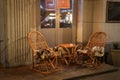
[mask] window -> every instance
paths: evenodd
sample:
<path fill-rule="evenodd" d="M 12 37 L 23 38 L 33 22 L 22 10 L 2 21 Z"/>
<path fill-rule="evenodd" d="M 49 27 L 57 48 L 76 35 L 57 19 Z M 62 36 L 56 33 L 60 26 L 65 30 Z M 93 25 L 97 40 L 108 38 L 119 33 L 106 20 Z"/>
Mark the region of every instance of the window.
<path fill-rule="evenodd" d="M 58 7 L 60 11 L 59 10 L 60 17 L 59 21 L 56 22 L 59 22 L 60 25 L 58 26 L 61 28 L 67 28 L 67 27 L 71 28 L 72 26 L 72 1 L 74 0 L 41 0 L 40 3 L 41 17 L 40 15 L 41 23 L 41 28 L 55 28 L 56 20 L 56 15 L 57 17 L 56 13 L 57 9 L 56 11 L 56 7 Z M 56 5 L 56 1 L 58 1 L 58 5 Z"/>
<path fill-rule="evenodd" d="M 60 28 L 72 27 L 72 11 L 68 9 L 69 10 L 65 9 L 67 10 L 63 9 L 65 10 L 61 9 L 60 12 L 61 16 L 60 17 Z"/>
<path fill-rule="evenodd" d="M 55 16 L 56 18 L 55 11 L 55 0 L 41 0 L 40 2 L 41 16 L 40 15 L 41 23 L 41 28 L 55 28 Z"/>
<path fill-rule="evenodd" d="M 66 4 L 66 8 L 65 6 L 64 8 L 65 5 L 62 4 L 64 6 L 61 8 L 60 9 L 60 28 L 68 28 L 66 27 L 71 28 L 72 26 L 72 1 L 74 0 L 68 0 L 68 3 L 67 0 L 65 4 Z M 70 5 L 67 5 L 68 4 Z"/>

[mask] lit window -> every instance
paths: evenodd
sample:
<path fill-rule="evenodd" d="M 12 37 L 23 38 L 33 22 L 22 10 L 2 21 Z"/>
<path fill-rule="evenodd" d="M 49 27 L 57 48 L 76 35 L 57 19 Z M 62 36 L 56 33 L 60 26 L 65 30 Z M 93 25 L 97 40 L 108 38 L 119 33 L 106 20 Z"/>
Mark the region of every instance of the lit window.
<path fill-rule="evenodd" d="M 57 0 L 58 1 L 58 5 L 56 5 L 56 0 L 42 0 L 40 2 L 41 18 L 40 16 L 41 22 L 41 28 L 55 28 L 56 20 L 56 18 L 57 14 L 56 16 L 55 4 L 58 8 L 59 6 L 60 12 L 60 17 L 59 22 L 57 19 L 57 23 L 58 21 L 60 25 L 59 24 L 60 28 L 67 28 L 67 27 L 71 28 L 72 26 L 72 1 L 74 0 Z"/>

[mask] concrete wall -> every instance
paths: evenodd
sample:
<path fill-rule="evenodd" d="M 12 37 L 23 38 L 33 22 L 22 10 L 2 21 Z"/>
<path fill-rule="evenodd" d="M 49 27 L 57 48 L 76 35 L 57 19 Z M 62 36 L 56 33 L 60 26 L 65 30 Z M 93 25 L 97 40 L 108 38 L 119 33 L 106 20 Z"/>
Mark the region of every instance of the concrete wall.
<path fill-rule="evenodd" d="M 93 27 L 93 4 L 94 0 L 84 0 L 83 11 L 83 35 L 82 35 L 83 37 L 83 41 L 86 41 L 84 42 L 88 41 L 89 38 L 92 33 Z"/>
<path fill-rule="evenodd" d="M 103 31 L 107 33 L 109 37 L 109 42 L 120 41 L 119 33 L 120 27 L 120 23 L 106 23 L 106 3 L 108 0 L 78 0 L 79 4 L 78 2 L 78 18 L 77 22 L 78 20 L 77 27 L 77 42 L 84 42 L 84 41 L 86 42 L 91 34 L 94 32 L 99 31 Z M 120 3 L 120 0 L 109 0 L 110 1 L 119 1 Z"/>
<path fill-rule="evenodd" d="M 103 19 L 104 21 L 103 15 L 106 14 L 102 11 L 104 11 L 103 8 L 105 7 L 103 3 L 105 3 L 103 1 L 105 0 L 95 0 L 93 3 L 94 7 L 92 8 L 94 9 L 93 12 L 93 32 L 99 31 L 103 31 L 103 26 L 104 22 Z"/>
<path fill-rule="evenodd" d="M 92 32 L 93 28 L 93 4 L 94 0 L 78 0 L 78 13 L 77 17 L 78 15 L 77 19 L 78 17 L 77 22 L 78 22 L 77 25 L 77 42 L 84 42 L 88 41 L 88 39 L 92 33 L 93 31 Z"/>
<path fill-rule="evenodd" d="M 104 29 L 104 31 L 106 31 L 108 34 L 109 35 L 109 40 L 110 42 L 119 41 L 120 42 L 120 36 L 119 36 L 119 33 L 120 33 L 120 23 L 104 23 L 103 27 L 104 26 L 103 30 Z M 106 12 L 106 7 L 103 8 L 104 11 L 104 13 Z M 104 6 L 106 5 L 106 0 L 104 1 Z M 120 0 L 111 0 L 111 1 L 119 1 L 120 2 Z M 107 16 L 104 14 L 104 19 Z M 104 20 L 105 20 L 105 19 Z"/>
<path fill-rule="evenodd" d="M 93 25 L 93 32 L 98 31 L 104 31 L 108 34 L 109 38 L 109 42 L 119 41 L 120 42 L 119 32 L 120 30 L 120 23 L 106 23 L 106 4 L 107 0 L 95 0 L 94 3 L 94 10 Z M 120 0 L 108 0 L 111 1 L 119 1 L 120 3 Z"/>

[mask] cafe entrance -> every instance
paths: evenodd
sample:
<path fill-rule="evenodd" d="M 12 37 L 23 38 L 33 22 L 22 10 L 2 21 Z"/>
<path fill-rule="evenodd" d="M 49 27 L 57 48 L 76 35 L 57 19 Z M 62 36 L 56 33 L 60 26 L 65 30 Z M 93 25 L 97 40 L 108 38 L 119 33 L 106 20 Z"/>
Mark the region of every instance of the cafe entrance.
<path fill-rule="evenodd" d="M 47 41 L 49 46 L 54 47 L 54 46 L 59 44 L 62 43 L 75 43 L 76 41 L 76 27 L 74 21 L 75 23 L 75 13 L 74 4 L 76 0 L 40 0 L 40 28 L 41 34 L 42 32 L 45 37 Z"/>

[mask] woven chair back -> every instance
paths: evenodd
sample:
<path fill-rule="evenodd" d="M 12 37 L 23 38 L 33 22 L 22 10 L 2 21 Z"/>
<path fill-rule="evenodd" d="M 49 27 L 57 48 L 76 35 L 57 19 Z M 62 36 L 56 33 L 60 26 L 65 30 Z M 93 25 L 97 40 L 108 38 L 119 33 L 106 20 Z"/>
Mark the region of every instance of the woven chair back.
<path fill-rule="evenodd" d="M 38 31 L 33 31 L 29 33 L 28 34 L 28 40 L 30 45 L 32 49 L 33 50 L 44 49 L 48 49 L 49 48 L 47 43 L 43 35 Z"/>
<path fill-rule="evenodd" d="M 87 44 L 86 47 L 91 48 L 95 47 L 93 46 L 105 47 L 105 45 L 108 39 L 108 35 L 104 32 L 95 32 L 95 33 L 91 35 Z"/>

